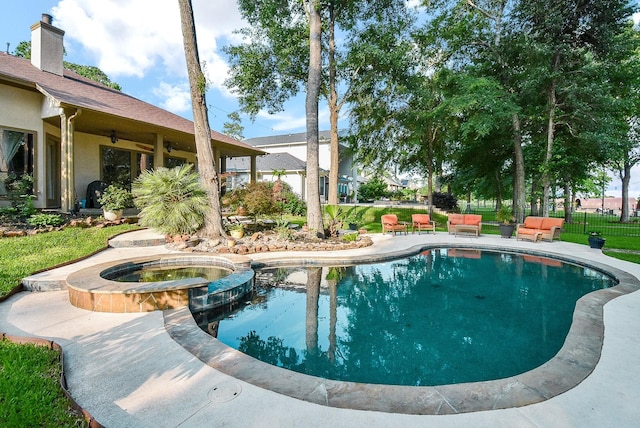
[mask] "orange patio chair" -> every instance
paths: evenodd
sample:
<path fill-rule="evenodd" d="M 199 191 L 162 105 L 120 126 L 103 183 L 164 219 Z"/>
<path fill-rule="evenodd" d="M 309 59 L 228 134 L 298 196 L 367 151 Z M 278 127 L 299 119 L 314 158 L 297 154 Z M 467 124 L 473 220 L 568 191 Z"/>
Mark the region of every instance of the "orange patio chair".
<path fill-rule="evenodd" d="M 412 233 L 415 233 L 416 227 L 420 236 L 421 230 L 425 230 L 428 234 L 429 231 L 435 232 L 435 222 L 431 220 L 429 214 L 412 214 Z"/>
<path fill-rule="evenodd" d="M 405 235 L 407 235 L 407 224 L 403 222 L 404 223 L 399 223 L 396 215 L 394 214 L 381 215 L 382 231 L 383 234 L 388 231 L 394 233 L 394 236 L 398 232 L 404 231 Z"/>

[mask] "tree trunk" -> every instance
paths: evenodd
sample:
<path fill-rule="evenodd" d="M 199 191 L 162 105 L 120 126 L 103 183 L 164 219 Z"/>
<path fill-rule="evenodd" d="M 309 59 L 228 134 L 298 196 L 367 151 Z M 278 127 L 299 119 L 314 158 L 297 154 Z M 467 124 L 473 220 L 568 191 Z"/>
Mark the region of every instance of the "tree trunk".
<path fill-rule="evenodd" d="M 538 183 L 537 180 L 533 180 L 531 186 L 531 215 L 533 216 L 537 216 L 540 214 L 538 209 L 537 198 Z"/>
<path fill-rule="evenodd" d="M 338 120 L 339 109 L 338 106 L 338 98 L 336 86 L 336 77 L 335 40 L 335 12 L 333 4 L 330 1 L 329 8 L 330 19 L 329 28 L 329 78 L 330 94 L 329 99 L 330 121 L 330 159 L 329 184 L 328 203 L 331 205 L 338 205 L 339 160 Z"/>
<path fill-rule="evenodd" d="M 310 52 L 306 101 L 307 155 L 307 222 L 310 235 L 324 237 L 324 230 L 319 191 L 319 141 L 318 118 L 318 104 L 321 80 L 321 27 L 320 4 L 319 0 L 311 0 L 306 3 L 309 11 L 310 43 Z"/>
<path fill-rule="evenodd" d="M 428 163 L 427 161 L 428 169 L 428 178 L 427 182 L 428 190 L 428 203 L 429 213 L 432 219 L 433 217 L 433 189 L 434 161 L 433 148 L 435 137 L 435 133 L 431 133 L 429 137 L 428 146 Z"/>
<path fill-rule="evenodd" d="M 630 217 L 629 202 L 628 193 L 629 195 L 629 184 L 631 176 L 631 164 L 625 159 L 621 176 L 620 176 L 622 184 L 622 194 L 621 192 L 622 200 L 621 213 L 620 222 L 629 222 Z"/>
<path fill-rule="evenodd" d="M 573 197 L 571 191 L 570 181 L 566 177 L 564 184 L 564 208 L 565 206 L 564 213 L 564 217 L 565 223 L 572 223 L 572 215 L 573 203 L 572 205 Z"/>
<path fill-rule="evenodd" d="M 548 99 L 548 113 L 547 136 L 547 140 L 545 156 L 543 166 L 542 180 L 543 190 L 543 194 L 541 203 L 542 209 L 542 216 L 547 218 L 549 210 L 549 203 L 551 179 L 550 172 L 555 129 L 555 118 L 557 99 L 556 94 L 557 81 L 555 77 L 551 80 L 547 95 Z M 558 67 L 559 61 L 559 53 L 554 55 L 551 71 L 555 73 Z"/>
<path fill-rule="evenodd" d="M 313 356 L 317 355 L 318 349 L 318 317 L 319 303 L 320 287 L 322 276 L 322 267 L 309 267 L 307 270 L 306 305 L 305 335 L 306 349 L 307 353 Z"/>
<path fill-rule="evenodd" d="M 518 114 L 513 114 L 512 120 L 514 151 L 514 187 L 513 206 L 516 223 L 523 223 L 525 215 L 526 207 L 525 182 L 525 177 L 524 162 L 522 146 L 522 138 L 520 118 L 519 118 Z"/>
<path fill-rule="evenodd" d="M 211 143 L 211 133 L 208 118 L 205 94 L 206 88 L 206 79 L 202 71 L 199 60 L 195 27 L 191 0 L 178 0 L 180 11 L 184 48 L 190 86 L 194 123 L 195 142 L 198 161 L 198 169 L 202 183 L 206 190 L 209 199 L 210 209 L 206 215 L 203 228 L 200 232 L 201 236 L 210 237 L 224 236 L 225 232 L 223 227 L 219 194 L 219 181 Z"/>

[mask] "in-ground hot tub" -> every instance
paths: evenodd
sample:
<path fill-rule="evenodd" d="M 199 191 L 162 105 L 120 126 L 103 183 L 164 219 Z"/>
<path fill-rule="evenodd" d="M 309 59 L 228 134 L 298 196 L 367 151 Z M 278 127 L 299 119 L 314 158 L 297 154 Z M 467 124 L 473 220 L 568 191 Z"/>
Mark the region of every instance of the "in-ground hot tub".
<path fill-rule="evenodd" d="M 194 310 L 205 310 L 228 304 L 240 299 L 252 290 L 254 272 L 249 266 L 249 260 L 243 257 L 235 257 L 231 258 L 206 255 L 186 255 L 176 254 L 115 261 L 96 265 L 71 274 L 66 280 L 71 304 L 77 307 L 94 311 L 123 313 L 173 309 L 188 306 Z M 135 271 L 147 269 L 154 270 L 165 268 L 196 267 L 215 267 L 228 271 L 228 275 L 212 281 L 196 273 L 194 277 L 149 282 L 117 281 L 116 278 L 128 275 Z"/>

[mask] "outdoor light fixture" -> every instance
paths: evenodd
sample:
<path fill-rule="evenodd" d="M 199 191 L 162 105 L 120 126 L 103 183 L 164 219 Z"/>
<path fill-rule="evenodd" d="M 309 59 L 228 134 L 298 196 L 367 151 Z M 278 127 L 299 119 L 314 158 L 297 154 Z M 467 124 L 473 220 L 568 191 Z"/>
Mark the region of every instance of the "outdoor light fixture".
<path fill-rule="evenodd" d="M 171 153 L 172 149 L 171 145 L 169 144 L 171 143 L 167 143 L 166 145 L 166 149 L 168 153 Z"/>
<path fill-rule="evenodd" d="M 112 130 L 110 135 L 110 139 L 112 143 L 112 144 L 116 144 L 118 140 L 118 138 L 114 130 Z"/>

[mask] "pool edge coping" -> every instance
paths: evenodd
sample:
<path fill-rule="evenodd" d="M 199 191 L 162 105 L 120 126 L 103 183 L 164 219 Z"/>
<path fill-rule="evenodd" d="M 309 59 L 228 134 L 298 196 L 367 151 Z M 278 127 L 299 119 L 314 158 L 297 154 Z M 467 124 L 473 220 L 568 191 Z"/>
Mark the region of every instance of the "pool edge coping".
<path fill-rule="evenodd" d="M 313 262 L 307 259 L 308 255 L 290 256 L 286 262 L 276 257 L 253 261 L 257 265 L 280 266 L 296 263 L 305 265 L 348 264 L 354 262 L 378 262 L 415 254 L 420 251 L 432 248 L 464 248 L 521 253 L 554 258 L 610 273 L 619 281 L 618 285 L 607 289 L 594 291 L 580 298 L 576 303 L 572 324 L 562 347 L 554 357 L 540 366 L 524 373 L 507 378 L 489 381 L 435 386 L 409 386 L 366 384 L 325 379 L 298 373 L 262 362 L 225 345 L 200 329 L 187 307 L 163 312 L 165 328 L 171 338 L 204 363 L 230 376 L 268 390 L 294 398 L 331 407 L 422 415 L 442 415 L 521 407 L 541 402 L 561 394 L 577 386 L 593 372 L 600 358 L 604 337 L 604 305 L 615 298 L 640 289 L 640 279 L 621 269 L 590 260 L 528 248 L 520 249 L 496 245 L 459 243 L 453 244 L 434 243 L 416 245 L 400 250 L 377 255 L 328 257 L 317 257 Z"/>

